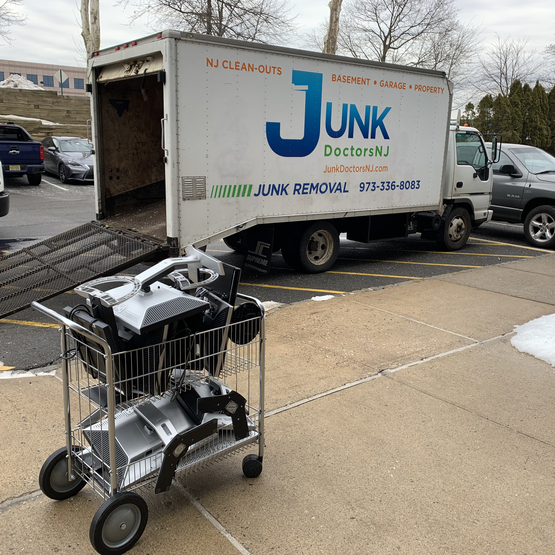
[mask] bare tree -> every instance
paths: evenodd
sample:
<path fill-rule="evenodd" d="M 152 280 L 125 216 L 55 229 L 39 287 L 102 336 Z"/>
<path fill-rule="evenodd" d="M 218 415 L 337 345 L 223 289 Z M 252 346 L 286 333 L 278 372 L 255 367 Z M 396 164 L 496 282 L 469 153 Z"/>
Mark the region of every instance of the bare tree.
<path fill-rule="evenodd" d="M 541 62 L 534 51 L 526 51 L 527 40 L 503 39 L 496 34 L 497 39 L 485 56 L 480 59 L 481 76 L 479 90 L 484 93 L 500 94 L 504 96 L 508 96 L 512 83 L 517 80 L 524 82 L 535 81 L 536 75 L 541 66 Z"/>
<path fill-rule="evenodd" d="M 100 49 L 100 29 L 99 6 L 99 0 L 81 0 L 81 24 L 82 30 L 81 34 L 85 45 L 87 60 L 91 57 L 92 53 Z"/>
<path fill-rule="evenodd" d="M 555 87 L 555 44 L 550 44 L 552 45 L 547 46 L 544 52 L 544 57 L 546 62 L 545 67 L 545 75 L 542 76 L 543 80 L 547 82 L 551 87 Z"/>
<path fill-rule="evenodd" d="M 453 0 L 352 0 L 345 8 L 344 25 L 339 37 L 340 48 L 355 57 L 373 59 L 384 62 L 408 63 L 414 54 L 413 49 L 419 45 L 426 37 L 430 37 L 456 20 L 456 11 Z"/>
<path fill-rule="evenodd" d="M 328 29 L 324 42 L 324 46 L 323 53 L 335 54 L 337 50 L 337 42 L 339 30 L 339 24 L 342 0 L 331 0 L 329 3 L 330 15 Z"/>
<path fill-rule="evenodd" d="M 119 4 L 130 4 L 136 7 L 132 21 L 140 18 L 154 28 L 171 28 L 216 36 L 257 42 L 282 44 L 288 42 L 294 29 L 294 18 L 290 17 L 290 9 L 287 0 L 125 0 Z"/>
<path fill-rule="evenodd" d="M 18 13 L 14 8 L 23 4 L 23 0 L 0 0 L 0 38 L 5 42 L 11 44 L 10 27 L 14 25 L 21 25 L 25 23 L 26 18 Z"/>

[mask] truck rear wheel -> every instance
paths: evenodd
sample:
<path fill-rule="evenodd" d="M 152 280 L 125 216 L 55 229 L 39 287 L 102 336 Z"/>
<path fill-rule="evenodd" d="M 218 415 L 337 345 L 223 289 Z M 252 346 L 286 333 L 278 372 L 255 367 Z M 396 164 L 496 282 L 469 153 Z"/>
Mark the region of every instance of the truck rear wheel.
<path fill-rule="evenodd" d="M 238 234 L 234 234 L 223 239 L 224 242 L 227 247 L 240 254 L 245 254 L 247 250 L 241 240 L 241 238 Z"/>
<path fill-rule="evenodd" d="M 466 245 L 471 231 L 471 222 L 469 213 L 464 207 L 457 207 L 450 212 L 438 233 L 437 242 L 440 247 L 449 251 L 460 250 Z"/>
<path fill-rule="evenodd" d="M 292 232 L 287 240 L 284 240 L 281 250 L 285 262 L 296 270 L 311 273 L 316 273 L 325 272 L 334 265 L 339 253 L 339 235 L 335 226 L 328 222 L 317 222 L 300 229 L 298 233 Z"/>
<path fill-rule="evenodd" d="M 37 186 L 40 185 L 42 177 L 40 173 L 36 173 L 34 174 L 29 174 L 27 175 L 28 183 L 33 186 Z"/>

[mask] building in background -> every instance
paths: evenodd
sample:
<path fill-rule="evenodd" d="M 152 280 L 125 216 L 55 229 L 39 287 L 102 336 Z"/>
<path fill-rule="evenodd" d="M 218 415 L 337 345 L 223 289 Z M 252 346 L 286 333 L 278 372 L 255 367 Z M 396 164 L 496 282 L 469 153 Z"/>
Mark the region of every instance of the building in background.
<path fill-rule="evenodd" d="M 24 77 L 36 85 L 43 87 L 46 90 L 50 90 L 59 94 L 75 96 L 85 96 L 86 72 L 86 68 L 82 68 L 69 66 L 21 62 L 6 60 L 0 60 L 0 81 L 5 80 L 11 74 L 16 74 Z M 67 77 L 64 82 L 60 85 L 57 76 L 61 69 Z"/>

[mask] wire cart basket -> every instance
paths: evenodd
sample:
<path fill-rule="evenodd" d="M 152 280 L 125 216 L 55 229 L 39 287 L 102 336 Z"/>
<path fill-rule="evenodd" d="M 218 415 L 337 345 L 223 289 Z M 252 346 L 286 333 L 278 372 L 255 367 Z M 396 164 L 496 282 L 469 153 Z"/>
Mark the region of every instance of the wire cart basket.
<path fill-rule="evenodd" d="M 168 491 L 176 474 L 186 475 L 230 454 L 257 445 L 257 452 L 244 456 L 242 467 L 245 477 L 254 478 L 261 474 L 264 448 L 264 308 L 258 300 L 236 293 L 239 272 L 227 271 L 225 295 L 208 286 L 225 273 L 221 263 L 215 264 L 220 273 L 201 267 L 212 257 L 195 251 L 198 255 L 162 262 L 162 268 L 131 278 L 124 276 L 102 278 L 79 287 L 75 291 L 88 298 L 87 305 L 65 308 L 64 316 L 34 301 L 33 307 L 60 323 L 61 336 L 63 398 L 66 444 L 46 459 L 39 476 L 40 489 L 51 499 L 60 500 L 74 496 L 87 484 L 105 500 L 91 522 L 90 541 L 100 554 L 125 553 L 139 540 L 147 524 L 148 505 L 138 492 L 153 485 L 155 493 Z M 126 313 L 145 317 L 138 323 L 126 317 Z M 189 278 L 204 274 L 209 277 L 197 283 Z M 108 292 L 101 290 L 100 285 L 112 287 Z M 188 276 L 184 277 L 183 266 L 188 266 Z M 170 285 L 163 283 L 170 276 Z M 124 285 L 113 288 L 118 281 Z"/>

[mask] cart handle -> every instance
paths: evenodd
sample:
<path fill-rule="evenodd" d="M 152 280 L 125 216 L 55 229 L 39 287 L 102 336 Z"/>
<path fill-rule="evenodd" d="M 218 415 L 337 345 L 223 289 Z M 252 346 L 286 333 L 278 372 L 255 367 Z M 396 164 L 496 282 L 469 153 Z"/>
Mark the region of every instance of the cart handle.
<path fill-rule="evenodd" d="M 77 323 L 61 315 L 36 301 L 31 302 L 32 307 L 50 317 L 58 322 L 62 325 L 90 339 L 96 343 L 98 343 L 105 349 L 105 354 L 111 354 L 111 350 L 109 344 L 102 338 L 96 335 Z"/>

